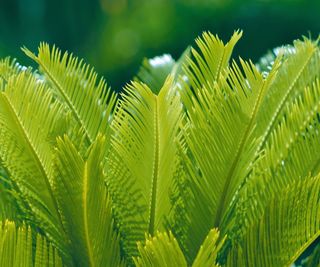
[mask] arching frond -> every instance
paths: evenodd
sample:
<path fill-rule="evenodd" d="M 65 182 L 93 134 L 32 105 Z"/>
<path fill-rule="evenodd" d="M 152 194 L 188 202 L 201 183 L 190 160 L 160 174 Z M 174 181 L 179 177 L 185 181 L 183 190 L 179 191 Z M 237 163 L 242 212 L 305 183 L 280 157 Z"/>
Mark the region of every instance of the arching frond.
<path fill-rule="evenodd" d="M 108 175 L 108 185 L 114 201 L 116 216 L 122 232 L 122 240 L 126 253 L 131 256 L 137 254 L 136 241 L 144 239 L 145 232 L 152 235 L 158 230 L 162 230 L 166 218 L 171 210 L 169 195 L 172 179 L 177 169 L 178 161 L 176 148 L 175 144 L 179 127 L 182 121 L 181 106 L 179 99 L 172 87 L 172 80 L 168 78 L 157 97 L 146 85 L 135 82 L 127 87 L 117 108 L 113 124 L 114 134 L 112 138 L 112 145 L 111 156 L 109 160 Z"/>
<path fill-rule="evenodd" d="M 25 48 L 23 50 L 27 55 L 40 65 L 40 70 L 56 90 L 57 93 L 70 109 L 79 126 L 83 129 L 90 144 L 96 139 L 99 132 L 108 136 L 109 134 L 111 114 L 116 100 L 116 96 L 107 86 L 103 78 L 98 81 L 97 75 L 91 67 L 72 55 L 67 53 L 62 54 L 61 51 L 54 46 L 50 49 L 49 45 L 42 43 L 39 48 L 37 56 Z"/>
<path fill-rule="evenodd" d="M 56 138 L 51 134 L 57 132 L 56 127 L 62 126 L 61 121 L 64 120 L 64 111 L 58 102 L 54 101 L 53 97 L 44 84 L 40 82 L 34 77 L 23 72 L 17 76 L 14 76 L 9 79 L 4 91 L 0 95 L 0 157 L 4 165 L 9 172 L 10 178 L 14 184 L 14 195 L 17 197 L 18 203 L 24 203 L 19 207 L 26 215 L 26 219 L 32 224 L 36 225 L 44 231 L 49 239 L 63 251 L 65 247 L 65 241 L 62 230 L 56 202 L 50 185 L 52 176 L 52 153 L 53 145 L 50 138 Z"/>
<path fill-rule="evenodd" d="M 220 76 L 229 64 L 229 60 L 231 56 L 234 47 L 242 35 L 242 31 L 236 31 L 233 35 L 228 43 L 224 44 L 220 39 L 209 32 L 204 32 L 201 38 L 196 38 L 196 43 L 200 49 L 200 53 L 195 49 L 191 47 L 191 53 L 194 58 L 193 61 L 190 57 L 187 61 L 187 64 L 184 68 L 189 83 L 191 88 L 196 91 L 200 89 L 204 86 L 211 86 L 218 80 Z"/>
<path fill-rule="evenodd" d="M 294 42 L 294 46 L 291 50 L 291 53 L 286 55 L 285 60 L 280 66 L 279 69 L 278 74 L 273 84 L 268 91 L 257 117 L 258 123 L 256 128 L 257 134 L 255 135 L 262 136 L 258 149 L 260 149 L 264 147 L 272 132 L 274 130 L 282 116 L 287 104 L 291 102 L 293 98 L 294 98 L 302 92 L 306 86 L 310 86 L 320 72 L 320 53 L 317 47 L 317 44 L 307 39 L 303 41 L 298 40 Z"/>
<path fill-rule="evenodd" d="M 35 242 L 32 241 L 32 235 L 31 228 L 24 225 L 18 228 L 17 229 L 14 222 L 10 221 L 6 221 L 2 223 L 0 229 L 0 266 L 11 266 L 28 267 L 32 266 L 37 267 L 62 267 L 63 265 L 62 261 L 57 251 L 44 237 L 37 233 Z"/>
<path fill-rule="evenodd" d="M 234 244 L 232 249 L 228 256 L 227 266 L 290 266 L 299 256 L 316 238 L 320 236 L 320 176 L 291 183 L 270 201 L 261 220 L 255 222 L 248 230 L 246 234 L 240 243 Z"/>
<path fill-rule="evenodd" d="M 6 57 L 6 58 L 0 60 L 0 88 L 1 92 L 3 90 L 5 85 L 8 81 L 10 77 L 10 76 L 15 75 L 22 71 L 26 71 L 27 69 L 27 68 L 22 66 L 17 63 L 16 59 L 11 59 L 10 57 Z"/>
<path fill-rule="evenodd" d="M 120 266 L 120 248 L 118 236 L 114 230 L 111 207 L 111 201 L 107 193 L 104 181 L 103 166 L 104 156 L 106 144 L 104 137 L 98 136 L 96 141 L 92 145 L 88 151 L 87 158 L 83 159 L 71 142 L 67 137 L 58 140 L 55 177 L 54 182 L 54 189 L 63 221 L 64 228 L 70 240 L 70 251 L 76 266 L 105 266 L 116 267 Z"/>
<path fill-rule="evenodd" d="M 265 94 L 272 84 L 279 64 L 278 59 L 268 77 L 264 78 L 251 62 L 247 63 L 241 60 L 241 68 L 235 63 L 228 69 L 226 77 L 222 76 L 211 85 L 203 84 L 203 88 L 197 91 L 196 95 L 190 90 L 182 91 L 183 99 L 187 110 L 187 114 L 190 119 L 186 136 L 186 142 L 190 153 L 185 160 L 186 168 L 190 178 L 190 188 L 194 200 L 193 207 L 188 213 L 190 223 L 189 230 L 185 234 L 189 240 L 185 251 L 189 250 L 190 259 L 194 258 L 197 250 L 209 229 L 223 225 L 229 220 L 225 217 L 231 204 L 235 199 L 235 194 L 243 182 L 258 154 L 254 152 L 258 142 L 258 137 L 253 135 L 256 123 L 256 118 Z"/>
<path fill-rule="evenodd" d="M 255 165 L 251 174 L 244 188 L 240 191 L 238 200 L 234 210 L 230 210 L 230 214 L 233 218 L 233 223 L 228 226 L 230 232 L 229 236 L 233 235 L 233 238 L 239 238 L 251 224 L 260 218 L 264 212 L 267 203 L 285 187 L 289 184 L 295 181 L 299 181 L 310 175 L 318 175 L 320 168 L 320 142 L 319 138 L 320 128 L 318 117 L 320 110 L 320 84 L 318 80 L 310 87 L 306 87 L 301 95 L 292 103 L 287 105 L 284 113 L 285 115 L 278 126 L 273 132 L 269 141 L 266 146 L 264 158 Z"/>

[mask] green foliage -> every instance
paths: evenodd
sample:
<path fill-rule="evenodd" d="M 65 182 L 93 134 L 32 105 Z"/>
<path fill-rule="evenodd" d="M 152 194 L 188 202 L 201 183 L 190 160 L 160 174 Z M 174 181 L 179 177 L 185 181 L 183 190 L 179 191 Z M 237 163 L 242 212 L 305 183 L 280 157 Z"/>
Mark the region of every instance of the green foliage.
<path fill-rule="evenodd" d="M 96 73 L 80 59 L 42 43 L 37 55 L 24 48 L 24 52 L 40 65 L 38 71 L 22 67 L 8 58 L 0 61 L 0 181 L 0 254 L 1 266 L 191 266 L 195 267 L 236 266 L 289 266 L 295 262 L 303 266 L 315 266 L 319 265 L 320 209 L 320 84 L 319 79 L 320 63 L 318 43 L 308 39 L 298 40 L 261 60 L 257 66 L 248 60 L 230 61 L 231 54 L 242 33 L 238 30 L 226 44 L 209 32 L 196 40 L 197 48 L 188 49 L 177 62 L 167 55 L 145 61 L 134 81 L 126 86 L 121 94 L 117 95 L 110 90 L 103 79 L 98 79 Z"/>

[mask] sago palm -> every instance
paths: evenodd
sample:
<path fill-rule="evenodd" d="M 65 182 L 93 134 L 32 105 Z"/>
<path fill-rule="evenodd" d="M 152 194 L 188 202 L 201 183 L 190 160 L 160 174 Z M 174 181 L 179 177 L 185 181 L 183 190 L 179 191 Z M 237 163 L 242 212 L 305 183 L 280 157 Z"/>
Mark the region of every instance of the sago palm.
<path fill-rule="evenodd" d="M 305 38 L 269 53 L 257 64 L 242 59 L 230 61 L 232 51 L 242 33 L 237 30 L 226 45 L 212 33 L 205 33 L 195 41 L 198 48 L 189 48 L 177 62 L 167 55 L 145 61 L 134 81 L 128 84 L 117 96 L 94 71 L 80 59 L 42 43 L 36 55 L 24 48 L 24 52 L 39 65 L 39 69 L 26 68 L 7 58 L 0 61 L 0 158 L 1 162 L 0 205 L 0 266 L 202 266 L 289 266 L 294 263 L 306 266 L 319 266 L 320 250 L 319 240 L 320 232 L 320 54 L 317 42 Z"/>

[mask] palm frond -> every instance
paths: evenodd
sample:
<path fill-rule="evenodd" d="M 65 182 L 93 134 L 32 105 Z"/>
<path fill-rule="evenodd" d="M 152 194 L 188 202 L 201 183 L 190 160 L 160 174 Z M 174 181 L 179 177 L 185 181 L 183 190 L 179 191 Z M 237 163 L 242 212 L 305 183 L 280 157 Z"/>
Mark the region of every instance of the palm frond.
<path fill-rule="evenodd" d="M 236 31 L 233 35 L 228 43 L 224 44 L 220 39 L 209 32 L 204 32 L 201 38 L 196 38 L 196 43 L 200 49 L 200 53 L 195 49 L 191 47 L 191 55 L 193 56 L 194 60 L 190 58 L 187 59 L 187 64 L 184 68 L 189 83 L 191 87 L 196 91 L 200 89 L 204 86 L 211 86 L 218 80 L 220 76 L 227 67 L 234 47 L 242 35 L 242 31 Z"/>
<path fill-rule="evenodd" d="M 284 116 L 277 128 L 273 132 L 267 144 L 263 159 L 258 162 L 254 167 L 249 177 L 245 187 L 239 193 L 239 197 L 235 209 L 230 211 L 233 217 L 233 222 L 228 226 L 229 236 L 234 236 L 231 238 L 239 238 L 251 224 L 260 218 L 263 214 L 267 203 L 285 187 L 292 182 L 302 180 L 309 175 L 318 175 L 320 168 L 320 145 L 319 136 L 320 126 L 318 116 L 320 109 L 320 83 L 318 79 L 311 87 L 306 87 L 301 95 L 292 103 L 287 105 L 284 112 Z"/>
<path fill-rule="evenodd" d="M 190 120 L 185 136 L 189 153 L 185 159 L 186 168 L 190 179 L 190 186 L 194 201 L 193 207 L 188 213 L 190 227 L 186 235 L 190 241 L 186 246 L 186 252 L 190 247 L 190 259 L 194 258 L 197 250 L 209 229 L 223 225 L 228 220 L 225 216 L 231 204 L 235 199 L 235 194 L 243 182 L 258 154 L 254 151 L 259 141 L 253 134 L 255 128 L 257 116 L 266 93 L 272 84 L 279 66 L 280 58 L 274 65 L 272 70 L 265 79 L 252 63 L 241 60 L 241 69 L 234 61 L 231 68 L 227 69 L 224 75 L 220 74 L 220 78 L 210 84 L 206 82 L 201 78 L 204 74 L 200 74 L 201 89 L 195 92 L 189 90 L 181 91 L 182 97 L 187 110 L 187 115 Z M 204 45 L 210 48 L 211 43 Z M 211 39 L 205 42 L 214 42 Z"/>
<path fill-rule="evenodd" d="M 173 266 L 186 267 L 191 265 L 188 265 L 183 253 L 179 246 L 178 242 L 175 238 L 171 232 L 167 233 L 156 232 L 158 233 L 153 237 L 149 236 L 146 240 L 144 245 L 140 242 L 138 243 L 139 257 L 135 257 L 134 260 L 136 266 L 147 267 L 154 267 Z M 192 267 L 217 267 L 219 266 L 216 262 L 217 255 L 224 241 L 224 238 L 220 243 L 218 242 L 219 232 L 217 229 L 212 229 L 207 236 L 204 241 L 200 248 L 196 257 L 195 261 L 193 262 Z"/>
<path fill-rule="evenodd" d="M 149 236 L 146 240 L 145 246 L 140 242 L 138 243 L 139 257 L 134 258 L 135 265 L 141 267 L 168 267 L 172 266 L 187 267 L 187 263 L 177 241 L 174 237 L 171 232 L 167 233 L 162 233 L 158 232 L 154 237 Z"/>
<path fill-rule="evenodd" d="M 87 158 L 83 159 L 74 146 L 68 138 L 58 139 L 56 165 L 55 170 L 54 189 L 60 211 L 63 221 L 64 228 L 70 240 L 70 250 L 74 261 L 77 266 L 120 266 L 120 245 L 118 236 L 114 230 L 111 207 L 111 201 L 107 193 L 104 181 L 103 165 L 105 149 L 106 145 L 104 137 L 98 136 L 96 141 L 92 145 L 88 151 Z"/>
<path fill-rule="evenodd" d="M 302 181 L 294 182 L 290 184 L 276 195 L 269 203 L 265 210 L 263 217 L 249 228 L 241 242 L 234 244 L 228 256 L 227 266 L 290 266 L 299 256 L 314 240 L 320 236 L 320 176 L 312 178 L 306 179 Z"/>
<path fill-rule="evenodd" d="M 316 43 L 306 39 L 303 41 L 298 40 L 294 42 L 294 46 L 286 56 L 284 61 L 279 68 L 278 74 L 272 86 L 268 91 L 260 109 L 257 119 L 259 122 L 256 127 L 257 135 L 262 136 L 258 150 L 264 147 L 272 132 L 277 125 L 283 114 L 283 111 L 288 103 L 289 103 L 303 91 L 306 86 L 310 86 L 318 75 L 320 71 L 320 53 Z"/>
<path fill-rule="evenodd" d="M 39 48 L 37 56 L 25 48 L 23 50 L 27 55 L 40 65 L 40 70 L 50 82 L 63 101 L 68 106 L 79 126 L 83 129 L 90 144 L 95 140 L 99 132 L 109 137 L 111 114 L 114 107 L 116 99 L 115 95 L 107 86 L 103 78 L 98 81 L 97 75 L 91 67 L 72 55 L 67 53 L 62 54 L 61 51 L 54 46 L 50 49 L 49 45 L 42 43 Z"/>
<path fill-rule="evenodd" d="M 61 125 L 60 121 L 64 119 L 64 111 L 58 102 L 54 101 L 53 97 L 44 84 L 32 76 L 22 73 L 9 79 L 4 91 L 0 95 L 0 157 L 4 165 L 10 174 L 10 178 L 14 184 L 14 194 L 17 198 L 19 203 L 25 204 L 19 207 L 26 215 L 25 219 L 41 228 L 46 233 L 48 238 L 63 251 L 65 247 L 65 241 L 61 227 L 60 218 L 51 187 L 52 169 L 51 165 L 53 144 L 51 143 L 52 133 L 56 131 L 56 127 Z"/>
<path fill-rule="evenodd" d="M 192 266 L 193 267 L 220 267 L 217 263 L 217 257 L 220 250 L 223 244 L 225 239 L 218 241 L 219 239 L 219 231 L 215 228 L 211 229 L 200 248 Z"/>
<path fill-rule="evenodd" d="M 178 165 L 177 153 L 175 144 L 179 127 L 182 121 L 181 106 L 179 99 L 172 87 L 172 80 L 168 78 L 158 96 L 152 93 L 151 89 L 144 84 L 134 82 L 126 88 L 121 100 L 117 107 L 113 124 L 114 135 L 112 137 L 112 147 L 108 170 L 108 185 L 114 201 L 116 217 L 121 227 L 123 247 L 128 255 L 137 255 L 136 241 L 144 239 L 145 232 L 152 235 L 158 230 L 162 230 L 165 219 L 170 213 L 171 207 L 169 196 L 170 187 Z"/>
<path fill-rule="evenodd" d="M 6 58 L 0 60 L 0 88 L 1 92 L 3 90 L 5 85 L 8 81 L 9 78 L 13 75 L 15 75 L 22 71 L 25 71 L 29 69 L 27 68 L 22 66 L 15 60 L 17 59 L 11 59 L 10 57 L 6 57 Z"/>
<path fill-rule="evenodd" d="M 0 232 L 0 266 L 11 266 L 28 267 L 32 266 L 37 267 L 43 266 L 58 267 L 63 266 L 62 261 L 57 251 L 44 237 L 39 234 L 36 234 L 36 240 L 34 243 L 32 236 L 31 228 L 23 225 L 17 229 L 14 222 L 10 221 L 5 221 L 1 223 Z"/>

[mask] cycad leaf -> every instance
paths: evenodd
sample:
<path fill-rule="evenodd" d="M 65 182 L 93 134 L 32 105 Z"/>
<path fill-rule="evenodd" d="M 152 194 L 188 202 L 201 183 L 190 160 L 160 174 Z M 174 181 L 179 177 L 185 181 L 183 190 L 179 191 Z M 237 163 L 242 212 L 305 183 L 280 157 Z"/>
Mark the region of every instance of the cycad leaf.
<path fill-rule="evenodd" d="M 32 266 L 37 267 L 58 267 L 63 266 L 62 261 L 57 251 L 51 244 L 46 241 L 46 239 L 38 234 L 36 236 L 36 242 L 33 244 L 32 239 L 32 233 L 30 228 L 23 225 L 17 229 L 14 222 L 6 221 L 2 222 L 0 230 L 0 266 L 5 266 L 12 267 L 10 266 L 28 267 Z M 33 246 L 34 244 L 35 248 L 35 253 L 33 253 Z"/>
<path fill-rule="evenodd" d="M 85 132 L 90 144 L 94 141 L 99 132 L 108 136 L 111 113 L 115 104 L 116 96 L 111 90 L 107 88 L 105 81 L 101 78 L 97 83 L 97 75 L 91 67 L 72 55 L 68 55 L 67 52 L 62 55 L 61 51 L 55 47 L 49 48 L 49 44 L 41 43 L 39 49 L 37 56 L 25 48 L 23 50 L 25 53 L 40 65 L 40 69 L 51 83 L 59 95 L 69 107 L 75 119 Z"/>
<path fill-rule="evenodd" d="M 5 87 L 5 91 L 0 93 L 0 157 L 10 174 L 10 178 L 15 183 L 14 193 L 24 201 L 25 206 L 20 206 L 23 212 L 27 215 L 26 219 L 40 227 L 47 234 L 49 239 L 54 243 L 62 250 L 64 250 L 65 241 L 62 232 L 61 225 L 56 203 L 50 186 L 52 173 L 51 163 L 53 146 L 51 140 L 56 132 L 56 128 L 61 126 L 61 120 L 64 120 L 64 113 L 59 103 L 54 100 L 52 95 L 44 85 L 32 76 L 23 72 L 17 76 L 12 76 Z"/>
<path fill-rule="evenodd" d="M 158 232 L 154 237 L 149 236 L 143 246 L 141 242 L 138 243 L 138 248 L 140 255 L 134 259 L 136 266 L 147 267 L 177 266 L 181 267 L 185 266 L 186 267 L 188 266 L 185 258 L 181 250 L 177 241 L 170 231 L 167 235 L 167 233 L 162 233 Z M 199 250 L 196 258 L 191 267 L 217 267 L 219 266 L 216 262 L 217 255 L 224 241 L 224 239 L 218 244 L 219 232 L 217 229 L 212 229 L 207 236 L 204 241 Z"/>
<path fill-rule="evenodd" d="M 227 223 L 226 213 L 233 201 L 236 192 L 243 182 L 257 156 L 255 149 L 257 145 L 257 138 L 252 134 L 255 127 L 257 115 L 266 92 L 272 83 L 276 74 L 279 62 L 276 62 L 268 77 L 264 78 L 251 62 L 247 63 L 241 60 L 242 71 L 235 62 L 226 72 L 225 76 L 221 75 L 218 81 L 211 85 L 203 84 L 203 88 L 195 95 L 190 89 L 182 92 L 184 102 L 187 108 L 187 114 L 190 119 L 186 136 L 186 142 L 191 155 L 185 160 L 187 171 L 190 177 L 190 186 L 194 200 L 194 206 L 189 212 L 190 229 L 188 234 L 189 242 L 186 246 L 186 251 L 190 250 L 190 259 L 194 258 L 195 254 L 209 229 L 220 226 Z"/>
<path fill-rule="evenodd" d="M 307 179 L 303 181 L 291 183 L 270 201 L 261 220 L 252 225 L 240 243 L 234 245 L 228 256 L 227 266 L 290 266 L 299 256 L 316 238 L 320 236 L 320 176 Z"/>
<path fill-rule="evenodd" d="M 242 35 L 242 31 L 236 31 L 233 35 L 228 43 L 224 44 L 220 39 L 209 32 L 204 32 L 201 38 L 196 39 L 196 43 L 200 49 L 200 53 L 192 47 L 191 49 L 191 53 L 194 58 L 193 61 L 190 57 L 187 61 L 187 66 L 185 66 L 185 73 L 192 88 L 195 90 L 201 89 L 203 86 L 212 85 L 218 80 L 220 76 L 228 65 L 233 49 L 235 45 Z"/>
<path fill-rule="evenodd" d="M 141 257 L 134 258 L 135 265 L 139 267 L 168 267 L 172 266 L 187 267 L 187 263 L 177 241 L 174 237 L 171 232 L 167 233 L 162 233 L 158 232 L 154 237 L 149 236 L 146 241 L 144 246 L 140 241 L 138 244 L 138 249 Z"/>
<path fill-rule="evenodd" d="M 10 57 L 6 57 L 6 58 L 0 60 L 0 88 L 1 92 L 3 90 L 5 85 L 8 81 L 10 77 L 10 76 L 15 75 L 22 71 L 26 71 L 27 69 L 27 68 L 22 66 L 17 63 L 15 59 L 11 59 Z"/>
<path fill-rule="evenodd" d="M 54 188 L 57 198 L 65 229 L 71 242 L 70 246 L 74 261 L 77 266 L 120 266 L 120 249 L 118 236 L 114 231 L 110 199 L 107 194 L 106 187 L 104 182 L 103 163 L 106 144 L 104 137 L 98 135 L 97 139 L 90 148 L 86 159 L 83 159 L 71 142 L 67 137 L 58 140 L 57 156 L 56 160 Z"/>
<path fill-rule="evenodd" d="M 219 231 L 215 228 L 211 230 L 210 231 L 200 248 L 193 264 L 192 267 L 216 267 L 220 266 L 216 263 L 218 253 L 224 242 L 224 238 L 222 241 L 218 241 L 219 239 Z"/>
<path fill-rule="evenodd" d="M 230 227 L 228 235 L 233 238 L 239 238 L 251 224 L 260 218 L 264 212 L 267 203 L 285 187 L 289 183 L 302 180 L 309 175 L 318 175 L 320 168 L 320 145 L 319 134 L 320 126 L 318 116 L 320 109 L 320 83 L 318 79 L 311 87 L 306 87 L 301 95 L 291 103 L 286 106 L 283 117 L 278 126 L 271 135 L 270 139 L 267 143 L 264 157 L 254 167 L 245 187 L 239 193 L 239 199 L 235 206 L 235 210 L 230 211 L 234 222 L 227 227 Z"/>
<path fill-rule="evenodd" d="M 156 230 L 161 230 L 165 221 L 165 217 L 169 215 L 171 208 L 169 196 L 170 187 L 177 168 L 178 161 L 175 143 L 182 118 L 181 112 L 182 108 L 178 97 L 172 87 L 172 80 L 168 78 L 157 97 L 146 85 L 135 82 L 126 88 L 117 108 L 113 124 L 114 134 L 112 140 L 112 156 L 109 160 L 108 177 L 108 185 L 114 201 L 116 216 L 121 225 L 123 245 L 127 254 L 131 256 L 136 254 L 136 241 L 144 239 L 145 232 L 153 235 Z"/>
<path fill-rule="evenodd" d="M 290 51 L 283 49 L 286 54 L 285 59 L 279 68 L 278 74 L 273 84 L 268 91 L 258 115 L 257 118 L 259 122 L 256 128 L 256 134 L 263 137 L 262 138 L 259 145 L 258 150 L 264 147 L 272 132 L 277 125 L 283 114 L 283 111 L 288 103 L 290 103 L 294 97 L 299 96 L 306 86 L 310 86 L 320 72 L 320 55 L 317 44 L 307 39 L 303 41 L 295 41 L 294 46 Z"/>

